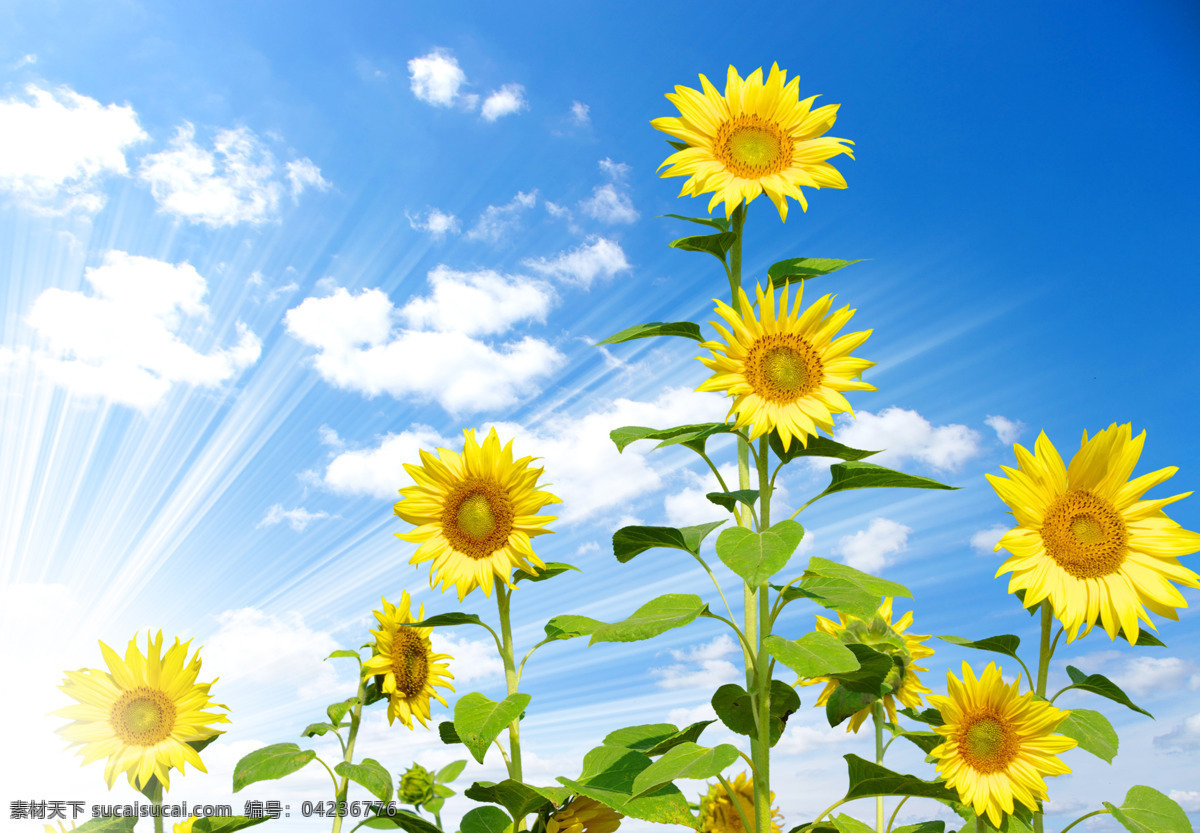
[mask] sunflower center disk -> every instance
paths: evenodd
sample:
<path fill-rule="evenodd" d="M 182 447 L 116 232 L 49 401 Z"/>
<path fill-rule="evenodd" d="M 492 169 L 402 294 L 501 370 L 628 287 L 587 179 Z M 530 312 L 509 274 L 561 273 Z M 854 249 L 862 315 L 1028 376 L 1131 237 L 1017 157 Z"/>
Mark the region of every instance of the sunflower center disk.
<path fill-rule="evenodd" d="M 784 152 L 785 137 L 779 126 L 752 115 L 745 115 L 722 125 L 718 132 L 714 145 L 715 154 L 734 175 L 748 179 L 755 179 L 778 172 L 784 168 L 789 160 Z"/>
<path fill-rule="evenodd" d="M 496 519 L 486 495 L 480 494 L 475 494 L 468 497 L 460 506 L 457 513 L 457 520 L 459 528 L 476 539 L 486 539 L 496 528 Z"/>
<path fill-rule="evenodd" d="M 1058 498 L 1047 510 L 1041 532 L 1047 553 L 1065 572 L 1078 579 L 1103 577 L 1118 571 L 1123 564 L 1127 551 L 1127 530 L 1119 513 L 1108 501 L 1087 491 L 1070 491 Z"/>
<path fill-rule="evenodd" d="M 502 485 L 486 479 L 478 478 L 466 482 L 447 500 L 442 518 L 442 531 L 456 552 L 475 560 L 483 560 L 508 544 L 515 514 L 508 493 Z"/>
<path fill-rule="evenodd" d="M 769 401 L 782 404 L 792 404 L 818 386 L 822 378 L 823 368 L 819 358 L 807 342 L 797 336 L 775 334 L 762 337 L 752 348 L 746 360 L 747 380 L 758 395 Z"/>
<path fill-rule="evenodd" d="M 123 693 L 113 705 L 110 715 L 110 723 L 116 735 L 127 745 L 148 746 L 155 745 L 168 737 L 174 726 L 176 715 L 175 705 L 164 692 L 146 687 L 139 687 Z"/>
<path fill-rule="evenodd" d="M 960 741 L 960 747 L 963 757 L 969 765 L 979 772 L 988 773 L 1003 770 L 1014 757 L 1016 744 L 1014 739 L 1005 725 L 994 718 L 985 716 L 973 721 Z"/>
<path fill-rule="evenodd" d="M 407 698 L 415 697 L 423 691 L 429 675 L 429 653 L 421 636 L 409 628 L 400 627 L 395 635 L 392 653 L 392 669 L 396 682 L 396 691 L 400 692 Z"/>

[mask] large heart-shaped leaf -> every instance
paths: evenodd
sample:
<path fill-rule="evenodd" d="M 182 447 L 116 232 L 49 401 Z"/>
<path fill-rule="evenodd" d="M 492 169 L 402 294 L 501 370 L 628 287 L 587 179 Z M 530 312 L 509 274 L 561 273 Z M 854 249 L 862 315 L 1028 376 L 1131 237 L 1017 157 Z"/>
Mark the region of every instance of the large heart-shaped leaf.
<path fill-rule="evenodd" d="M 724 530 L 718 537 L 716 544 L 717 554 L 723 563 L 753 587 L 766 583 L 772 575 L 782 569 L 787 564 L 803 537 L 803 528 L 796 521 L 786 520 L 772 526 L 761 534 L 742 527 L 735 527 Z"/>
<path fill-rule="evenodd" d="M 488 748 L 502 730 L 522 713 L 530 701 L 530 695 L 518 692 L 509 695 L 502 701 L 496 702 L 477 692 L 472 692 L 459 698 L 455 705 L 453 726 L 457 736 L 468 749 L 477 762 L 482 763 Z"/>

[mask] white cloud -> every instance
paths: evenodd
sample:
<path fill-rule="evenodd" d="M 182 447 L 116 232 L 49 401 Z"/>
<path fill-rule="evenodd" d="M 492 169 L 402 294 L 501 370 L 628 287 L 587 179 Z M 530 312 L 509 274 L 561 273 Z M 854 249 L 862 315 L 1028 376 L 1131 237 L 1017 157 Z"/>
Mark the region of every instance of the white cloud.
<path fill-rule="evenodd" d="M 620 245 L 614 241 L 606 238 L 592 236 L 584 244 L 568 251 L 562 252 L 550 260 L 544 258 L 528 259 L 524 261 L 526 265 L 545 275 L 570 283 L 588 287 L 598 278 L 610 278 L 619 272 L 631 268 Z"/>
<path fill-rule="evenodd" d="M 223 686 L 235 683 L 279 686 L 285 680 L 299 681 L 297 696 L 302 699 L 324 695 L 336 695 L 342 687 L 334 664 L 323 659 L 341 646 L 328 633 L 313 630 L 306 626 L 300 613 L 294 611 L 276 616 L 251 607 L 224 611 L 218 616 L 219 630 L 206 641 L 204 649 L 204 669 L 207 675 L 219 676 Z"/>
<path fill-rule="evenodd" d="M 400 315 L 411 328 L 434 330 L 441 332 L 457 331 L 470 335 L 496 334 L 507 330 L 513 323 L 524 320 L 544 321 L 554 299 L 553 290 L 543 282 L 520 276 L 502 276 L 494 271 L 458 272 L 440 264 L 428 274 L 428 278 L 433 290 L 431 295 L 415 298 L 400 310 Z"/>
<path fill-rule="evenodd" d="M 32 53 L 25 54 L 9 67 L 13 70 L 20 69 L 27 65 L 32 65 L 37 63 L 37 55 Z"/>
<path fill-rule="evenodd" d="M 590 106 L 579 101 L 573 101 L 570 109 L 572 122 L 577 126 L 585 126 L 590 124 Z"/>
<path fill-rule="evenodd" d="M 0 192 L 8 192 L 18 204 L 41 214 L 96 213 L 104 206 L 105 198 L 99 189 L 102 179 L 108 175 L 128 175 L 125 149 L 147 138 L 132 107 L 112 104 L 105 106 L 64 86 L 52 91 L 31 84 L 24 89 L 28 99 L 12 98 L 0 100 L 0 123 L 5 127 L 0 133 Z"/>
<path fill-rule="evenodd" d="M 618 190 L 614 184 L 609 183 L 594 188 L 593 195 L 590 199 L 581 202 L 580 206 L 584 213 L 603 222 L 611 224 L 626 223 L 631 223 L 637 220 L 640 215 L 633 206 L 632 202 L 628 195 Z"/>
<path fill-rule="evenodd" d="M 342 494 L 367 495 L 382 499 L 398 499 L 398 490 L 408 482 L 409 478 L 403 467 L 405 463 L 420 464 L 419 449 L 452 448 L 456 441 L 446 439 L 427 426 L 415 425 L 399 434 L 387 434 L 375 448 L 346 451 L 335 456 L 328 465 L 322 479 L 324 485 L 334 491 Z"/>
<path fill-rule="evenodd" d="M 503 86 L 489 95 L 482 105 L 481 114 L 486 121 L 492 122 L 503 116 L 519 112 L 527 108 L 528 104 L 524 96 L 524 88 L 521 84 L 511 83 Z"/>
<path fill-rule="evenodd" d="M 996 432 L 998 438 L 1002 443 L 1009 444 L 1014 443 L 1025 428 L 1024 422 L 1010 420 L 1003 416 L 997 415 L 988 415 L 984 422 Z"/>
<path fill-rule="evenodd" d="M 448 234 L 459 234 L 460 226 L 458 219 L 453 214 L 445 213 L 434 207 L 430 207 L 425 212 L 414 215 L 407 215 L 411 228 L 420 231 L 424 231 L 436 238 L 440 238 Z"/>
<path fill-rule="evenodd" d="M 345 447 L 345 443 L 340 437 L 335 430 L 326 425 L 321 425 L 318 430 L 319 437 L 322 444 L 339 450 Z"/>
<path fill-rule="evenodd" d="M 848 565 L 862 571 L 873 573 L 880 571 L 891 562 L 886 556 L 905 551 L 907 547 L 907 538 L 912 529 L 904 525 L 886 518 L 874 518 L 866 529 L 840 539 L 834 551 L 841 555 Z"/>
<path fill-rule="evenodd" d="M 735 666 L 725 657 L 738 651 L 738 647 L 729 635 L 723 634 L 710 642 L 694 646 L 686 651 L 672 650 L 671 653 L 677 664 L 649 669 L 652 675 L 658 678 L 656 685 L 668 690 L 681 689 L 695 689 L 710 690 L 723 684 L 737 681 L 744 678 L 744 670 Z"/>
<path fill-rule="evenodd" d="M 504 674 L 503 663 L 497 654 L 495 641 L 472 640 L 458 635 L 454 632 L 443 633 L 442 629 L 434 629 L 431 634 L 431 647 L 435 653 L 448 654 L 452 659 L 445 662 L 453 675 L 456 688 L 467 684 L 500 677 Z"/>
<path fill-rule="evenodd" d="M 631 171 L 631 167 L 625 163 L 615 162 L 610 158 L 607 157 L 599 161 L 599 166 L 604 174 L 614 181 L 624 180 Z"/>
<path fill-rule="evenodd" d="M 414 58 L 408 61 L 412 92 L 420 100 L 435 106 L 450 107 L 459 96 L 459 88 L 466 83 L 466 76 L 451 53 L 441 49 L 436 49 L 426 55 Z"/>
<path fill-rule="evenodd" d="M 856 411 L 857 419 L 840 414 L 835 435 L 837 440 L 851 447 L 868 450 L 883 450 L 880 454 L 871 457 L 869 461 L 893 468 L 906 459 L 914 459 L 939 470 L 953 471 L 979 452 L 981 438 L 978 432 L 964 425 L 952 424 L 936 427 L 914 410 L 891 407 L 877 415 L 867 411 Z"/>
<path fill-rule="evenodd" d="M 1195 812 L 1200 811 L 1200 791 L 1170 790 L 1169 797 L 1180 805 L 1182 809 L 1188 812 Z"/>
<path fill-rule="evenodd" d="M 1176 657 L 1137 657 L 1129 660 L 1122 671 L 1109 677 L 1119 686 L 1135 695 L 1140 696 L 1172 690 L 1187 688 L 1194 691 L 1200 688 L 1200 667 L 1196 662 Z"/>
<path fill-rule="evenodd" d="M 257 528 L 275 525 L 285 520 L 294 531 L 303 531 L 311 521 L 331 517 L 328 513 L 321 511 L 311 513 L 301 507 L 288 510 L 284 510 L 281 504 L 275 504 L 270 507 L 262 520 L 257 524 Z"/>
<path fill-rule="evenodd" d="M 471 230 L 467 232 L 467 238 L 476 241 L 497 242 L 506 234 L 516 228 L 520 221 L 520 217 L 523 212 L 534 207 L 537 200 L 537 190 L 528 193 L 518 192 L 508 204 L 501 206 L 489 205 Z"/>
<path fill-rule="evenodd" d="M 159 401 L 174 382 L 215 388 L 258 360 L 262 342 L 239 321 L 237 345 L 201 354 L 178 337 L 185 317 L 207 319 L 208 309 L 202 300 L 208 290 L 204 278 L 187 262 L 178 265 L 110 250 L 101 266 L 87 268 L 84 278 L 92 285 L 93 295 L 54 288 L 45 290 L 34 303 L 27 318 L 47 346 L 33 357 L 39 368 L 54 380 L 81 395 L 102 397 L 145 410 Z"/>
<path fill-rule="evenodd" d="M 1167 734 L 1156 736 L 1153 740 L 1153 745 L 1157 748 L 1172 751 L 1179 751 L 1183 752 L 1200 750 L 1200 712 L 1185 719 Z"/>
<path fill-rule="evenodd" d="M 276 216 L 282 191 L 274 156 L 250 129 L 243 127 L 218 131 L 211 152 L 195 142 L 195 127 L 187 122 L 178 128 L 167 150 L 143 157 L 139 170 L 139 178 L 148 183 L 162 210 L 191 221 L 215 227 L 234 225 L 240 222 L 260 223 Z M 295 175 L 303 177 L 305 168 L 302 162 Z M 294 173 L 289 165 L 289 179 Z"/>
<path fill-rule="evenodd" d="M 529 336 L 494 346 L 475 340 L 462 331 L 391 330 L 396 311 L 387 296 L 378 289 L 365 290 L 355 297 L 340 287 L 329 298 L 310 297 L 284 315 L 289 333 L 318 350 L 313 364 L 324 379 L 337 386 L 373 396 L 383 393 L 396 397 L 416 395 L 433 398 L 452 414 L 507 407 L 516 402 L 519 396 L 534 392 L 536 383 L 562 363 L 563 356 L 549 343 Z"/>
<path fill-rule="evenodd" d="M 322 177 L 320 170 L 311 160 L 306 157 L 301 159 L 291 161 L 286 164 L 287 178 L 290 184 L 291 197 L 296 201 L 305 188 L 314 188 L 320 191 L 327 191 L 330 187 L 330 183 Z"/>
<path fill-rule="evenodd" d="M 970 539 L 970 546 L 978 552 L 984 554 L 991 554 L 995 552 L 995 546 L 999 540 L 1012 527 L 1001 525 L 995 525 L 975 532 Z"/>

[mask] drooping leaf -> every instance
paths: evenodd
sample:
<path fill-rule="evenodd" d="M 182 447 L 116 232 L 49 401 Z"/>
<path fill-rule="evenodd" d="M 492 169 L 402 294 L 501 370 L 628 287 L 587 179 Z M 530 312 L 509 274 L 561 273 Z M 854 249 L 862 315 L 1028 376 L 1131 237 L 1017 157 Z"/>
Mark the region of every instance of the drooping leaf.
<path fill-rule="evenodd" d="M 344 761 L 337 764 L 334 768 L 336 773 L 360 785 L 382 802 L 387 803 L 391 797 L 392 783 L 391 774 L 376 759 L 366 758 L 357 764 L 349 763 Z"/>
<path fill-rule="evenodd" d="M 895 735 L 905 739 L 912 743 L 928 755 L 935 748 L 941 745 L 946 739 L 935 732 L 921 731 L 916 732 L 908 731 L 901 731 Z"/>
<path fill-rule="evenodd" d="M 314 723 L 308 725 L 301 733 L 303 737 L 312 737 L 325 734 L 330 731 L 333 731 L 335 727 L 328 723 Z"/>
<path fill-rule="evenodd" d="M 826 258 L 790 258 L 776 263 L 768 268 L 768 275 L 774 287 L 778 288 L 787 284 L 830 274 L 846 266 L 863 261 L 865 259 L 849 260 L 851 261 Z"/>
<path fill-rule="evenodd" d="M 757 533 L 743 527 L 733 527 L 725 530 L 717 537 L 716 548 L 718 556 L 724 564 L 753 587 L 766 583 L 771 576 L 786 566 L 802 539 L 804 532 L 801 525 L 791 520 L 783 520 L 763 532 Z"/>
<path fill-rule="evenodd" d="M 795 439 L 790 442 L 788 449 L 784 450 L 782 440 L 778 432 L 770 432 L 769 443 L 772 450 L 784 464 L 799 457 L 806 456 L 836 458 L 845 461 L 857 461 L 880 452 L 856 449 L 846 446 L 832 439 L 821 436 L 809 436 L 805 446 Z"/>
<path fill-rule="evenodd" d="M 572 571 L 583 572 L 578 568 L 565 562 L 545 562 L 545 568 L 532 573 L 519 569 L 513 573 L 513 580 L 514 584 L 524 580 L 535 582 L 543 581 L 557 576 L 565 572 Z"/>
<path fill-rule="evenodd" d="M 315 750 L 302 750 L 295 743 L 279 743 L 256 750 L 241 758 L 236 765 L 233 777 L 233 793 L 248 785 L 259 781 L 278 779 L 302 768 L 316 756 Z"/>
<path fill-rule="evenodd" d="M 879 698 L 872 694 L 851 691 L 843 687 L 836 687 L 826 701 L 825 705 L 827 720 L 831 727 L 836 727 L 848 718 L 869 707 Z"/>
<path fill-rule="evenodd" d="M 648 337 L 669 336 L 688 338 L 698 342 L 705 341 L 698 325 L 689 321 L 681 322 L 650 322 L 633 326 L 612 335 L 598 342 L 596 346 L 621 343 L 636 339 Z"/>
<path fill-rule="evenodd" d="M 737 748 L 727 743 L 710 748 L 690 742 L 684 742 L 674 747 L 637 775 L 631 789 L 635 797 L 651 792 L 679 778 L 694 779 L 706 779 L 721 773 L 739 757 Z"/>
<path fill-rule="evenodd" d="M 462 818 L 460 822 L 460 833 L 504 833 L 512 824 L 512 819 L 500 808 L 486 805 L 469 810 Z"/>
<path fill-rule="evenodd" d="M 818 677 L 833 673 L 853 671 L 860 667 L 856 656 L 835 636 L 817 631 L 804 634 L 799 640 L 788 640 L 774 633 L 764 640 L 764 645 L 773 657 L 801 677 Z"/>
<path fill-rule="evenodd" d="M 817 498 L 837 492 L 863 488 L 909 488 L 955 490 L 959 488 L 946 485 L 932 479 L 900 472 L 871 463 L 856 461 L 847 461 L 830 466 L 831 483 Z"/>
<path fill-rule="evenodd" d="M 946 725 L 938 710 L 931 708 L 927 708 L 920 712 L 908 707 L 897 710 L 902 714 L 911 719 L 934 726 L 939 726 Z"/>
<path fill-rule="evenodd" d="M 439 736 L 444 744 L 457 744 L 462 743 L 455 730 L 454 724 L 449 721 L 439 722 L 438 729 Z"/>
<path fill-rule="evenodd" d="M 722 217 L 692 217 L 674 214 L 665 214 L 660 216 L 683 220 L 695 223 L 706 225 L 723 232 L 730 230 L 730 221 Z M 671 144 L 676 145 L 678 149 L 682 150 L 689 146 L 684 143 L 671 142 Z"/>
<path fill-rule="evenodd" d="M 1097 674 L 1086 675 L 1078 669 L 1072 666 L 1067 666 L 1067 671 L 1072 683 L 1072 688 L 1091 692 L 1124 705 L 1137 712 L 1147 715 L 1153 719 L 1153 715 L 1133 703 L 1123 691 L 1123 690 L 1105 676 Z"/>
<path fill-rule="evenodd" d="M 711 502 L 722 507 L 731 512 L 735 512 L 736 506 L 739 502 L 752 508 L 759 496 L 759 489 L 746 489 L 727 492 L 714 492 L 706 493 L 706 498 Z"/>
<path fill-rule="evenodd" d="M 925 781 L 912 775 L 898 773 L 852 754 L 843 755 L 848 764 L 849 776 L 849 787 L 845 800 L 883 795 L 921 797 L 945 801 L 957 800 L 958 792 L 946 788 L 945 783 Z"/>
<path fill-rule="evenodd" d="M 1119 745 L 1119 738 L 1111 724 L 1101 712 L 1083 709 L 1071 709 L 1068 717 L 1056 728 L 1057 732 L 1077 741 L 1080 748 L 1110 763 L 1117 754 Z"/>
<path fill-rule="evenodd" d="M 671 824 L 680 824 L 695 828 L 696 820 L 688 808 L 687 799 L 673 784 L 667 784 L 644 796 L 634 798 L 632 791 L 634 780 L 653 762 L 650 757 L 634 750 L 612 746 L 600 746 L 585 754 L 581 775 L 575 780 L 558 777 L 559 781 L 576 792 L 589 797 L 625 815 L 648 821 Z"/>
<path fill-rule="evenodd" d="M 639 426 L 627 426 L 615 429 L 610 432 L 610 438 L 621 452 L 631 443 L 644 439 L 660 440 L 656 448 L 678 444 L 682 444 L 699 452 L 704 453 L 707 439 L 717 434 L 734 432 L 734 426 L 727 423 L 702 423 L 685 425 L 666 429 L 656 429 Z"/>
<path fill-rule="evenodd" d="M 351 697 L 343 701 L 328 705 L 326 711 L 332 725 L 339 727 L 347 712 L 360 702 L 357 697 Z"/>
<path fill-rule="evenodd" d="M 669 594 L 655 598 L 640 607 L 627 619 L 599 627 L 592 633 L 589 645 L 599 642 L 628 642 L 649 639 L 666 631 L 689 624 L 703 612 L 707 610 L 707 606 L 699 596 L 692 594 Z"/>
<path fill-rule="evenodd" d="M 669 246 L 680 250 L 707 253 L 719 259 L 723 264 L 730 249 L 737 239 L 737 235 L 733 232 L 719 232 L 712 234 L 686 237 L 672 241 Z"/>
<path fill-rule="evenodd" d="M 545 625 L 544 629 L 548 640 L 563 640 L 591 634 L 598 628 L 606 624 L 602 621 L 579 615 L 565 614 L 551 618 Z"/>
<path fill-rule="evenodd" d="M 812 557 L 805 573 L 805 580 L 815 576 L 840 579 L 856 586 L 876 597 L 912 597 L 911 591 L 904 585 L 863 572 L 842 563 L 818 557 Z M 800 585 L 804 587 L 804 580 Z M 872 617 L 876 611 L 871 612 Z"/>
<path fill-rule="evenodd" d="M 401 622 L 397 624 L 409 627 L 438 627 L 471 624 L 483 626 L 484 624 L 478 615 L 458 612 L 450 612 L 432 616 L 422 621 L 412 622 Z"/>
<path fill-rule="evenodd" d="M 706 720 L 693 723 L 674 734 L 662 740 L 648 750 L 644 750 L 647 755 L 654 756 L 661 755 L 683 742 L 695 742 L 707 727 L 717 720 Z"/>
<path fill-rule="evenodd" d="M 1192 833 L 1193 829 L 1187 815 L 1177 803 L 1167 796 L 1147 786 L 1137 785 L 1129 790 L 1121 806 L 1117 807 L 1107 801 L 1102 803 L 1110 811 L 1116 820 L 1133 833 Z"/>
<path fill-rule="evenodd" d="M 834 672 L 825 675 L 838 682 L 842 687 L 854 692 L 867 694 L 877 697 L 889 693 L 890 689 L 885 690 L 885 681 L 895 665 L 892 657 L 862 644 L 852 643 L 845 646 L 856 656 L 859 667 L 848 671 Z"/>
<path fill-rule="evenodd" d="M 544 811 L 551 802 L 557 805 L 562 804 L 570 795 L 569 789 L 562 787 L 535 787 L 509 778 L 499 783 L 477 782 L 464 791 L 464 796 L 478 802 L 488 802 L 498 804 L 506 808 L 511 814 L 519 817 Z"/>
<path fill-rule="evenodd" d="M 1167 645 L 1147 630 L 1140 627 L 1136 641 L 1131 644 L 1141 647 L 1167 647 Z M 1128 636 L 1123 629 L 1118 632 L 1119 636 L 1129 642 Z"/>
<path fill-rule="evenodd" d="M 711 531 L 726 521 L 722 520 L 699 525 L 679 528 L 647 526 L 632 526 L 619 529 L 613 536 L 614 554 L 619 562 L 624 563 L 644 551 L 655 548 L 666 548 L 679 549 L 694 555 L 699 555 L 700 546 L 703 540 Z"/>
<path fill-rule="evenodd" d="M 498 703 L 475 691 L 460 697 L 455 705 L 453 726 L 456 733 L 478 763 L 482 763 L 488 748 L 502 730 L 520 715 L 531 699 L 526 693 L 513 693 Z"/>
<path fill-rule="evenodd" d="M 804 579 L 799 586 L 795 585 L 786 588 L 776 585 L 771 586 L 781 592 L 785 603 L 800 599 L 808 599 L 828 609 L 863 619 L 870 619 L 875 613 L 879 605 L 879 596 L 863 589 L 858 585 L 840 578 L 828 578 L 821 576 L 811 576 Z"/>
<path fill-rule="evenodd" d="M 959 646 L 978 650 L 997 653 L 1019 659 L 1016 652 L 1020 643 L 1020 639 L 1017 635 L 1004 634 L 973 641 L 952 635 L 938 635 L 937 639 Z"/>

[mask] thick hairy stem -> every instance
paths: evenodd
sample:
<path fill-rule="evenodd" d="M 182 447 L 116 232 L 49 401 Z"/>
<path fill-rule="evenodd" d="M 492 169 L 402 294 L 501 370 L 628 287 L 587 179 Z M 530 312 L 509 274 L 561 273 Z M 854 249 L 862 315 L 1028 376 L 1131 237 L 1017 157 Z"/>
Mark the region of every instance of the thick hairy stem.
<path fill-rule="evenodd" d="M 882 765 L 885 749 L 883 740 L 884 724 L 884 709 L 882 700 L 876 700 L 871 708 L 875 733 L 875 763 Z M 884 801 L 883 796 L 876 796 L 876 833 L 884 833 Z"/>
<path fill-rule="evenodd" d="M 501 652 L 505 673 L 508 696 L 517 693 L 519 681 L 515 664 L 510 613 L 511 591 L 506 587 L 499 585 L 495 588 L 501 628 Z M 523 780 L 518 717 L 509 724 L 509 735 L 510 745 L 509 756 L 506 762 L 510 778 L 519 782 Z M 521 831 L 526 829 L 524 817 L 514 817 L 514 830 Z"/>

